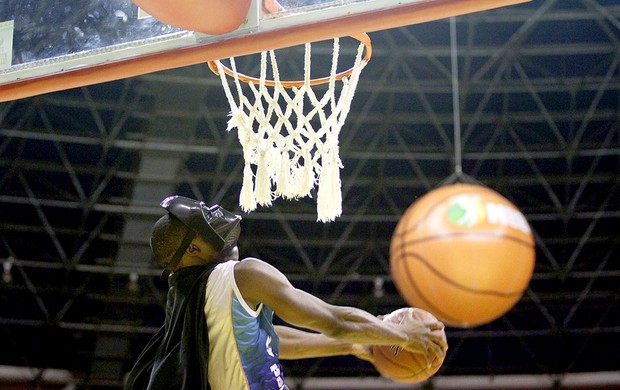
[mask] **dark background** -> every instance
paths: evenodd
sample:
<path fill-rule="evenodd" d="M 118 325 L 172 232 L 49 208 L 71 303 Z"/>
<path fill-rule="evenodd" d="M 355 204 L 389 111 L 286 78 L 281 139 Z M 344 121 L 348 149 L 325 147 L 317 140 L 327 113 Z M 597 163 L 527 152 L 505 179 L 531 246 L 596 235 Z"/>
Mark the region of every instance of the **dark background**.
<path fill-rule="evenodd" d="M 389 270 L 389 243 L 392 231 L 405 209 L 420 196 L 446 182 L 474 180 L 496 190 L 520 208 L 533 228 L 537 247 L 536 272 L 521 301 L 505 317 L 473 329 L 447 328 L 450 350 L 438 376 L 527 374 L 543 376 L 559 387 L 567 374 L 620 370 L 619 250 L 620 86 L 620 5 L 614 0 L 543 0 L 456 18 L 463 175 L 455 179 L 455 157 L 450 32 L 448 19 L 371 34 L 375 54 L 363 73 L 341 139 L 343 215 L 331 224 L 316 223 L 316 198 L 274 202 L 274 206 L 243 215 L 242 255 L 262 258 L 286 273 L 294 284 L 334 304 L 353 305 L 379 315 L 405 305 L 394 289 Z M 204 64 L 0 104 L 0 258 L 5 270 L 0 287 L 0 365 L 68 370 L 82 387 L 117 388 L 144 344 L 162 323 L 165 287 L 149 260 L 148 237 L 150 226 L 163 212 L 158 206 L 163 197 L 175 193 L 203 199 L 237 211 L 243 161 L 236 134 L 225 131 L 228 108 L 220 82 Z M 376 377 L 373 367 L 352 358 L 331 358 L 286 363 L 287 377 Z M 281 54 L 281 63 L 302 67 L 301 47 Z M 313 63 L 328 72 L 330 50 L 313 51 Z M 375 291 L 375 282 L 383 281 L 383 291 Z M 345 57 L 355 45 L 344 46 Z"/>

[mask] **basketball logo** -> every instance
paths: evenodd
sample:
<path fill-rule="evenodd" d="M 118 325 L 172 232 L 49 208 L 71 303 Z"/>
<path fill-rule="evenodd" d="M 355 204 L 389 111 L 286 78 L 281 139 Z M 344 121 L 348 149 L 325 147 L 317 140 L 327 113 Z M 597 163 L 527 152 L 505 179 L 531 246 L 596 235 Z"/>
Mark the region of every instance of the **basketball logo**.
<path fill-rule="evenodd" d="M 450 221 L 460 226 L 471 227 L 483 221 L 486 217 L 486 213 L 483 205 L 477 197 L 464 195 L 465 196 L 459 196 L 454 198 L 453 203 L 448 210 L 448 217 Z"/>
<path fill-rule="evenodd" d="M 533 236 L 530 227 L 522 213 L 509 201 L 496 192 L 481 186 L 465 184 L 455 184 L 433 190 L 419 199 L 407 209 L 396 227 L 390 246 L 390 266 L 393 279 L 400 294 L 409 305 L 419 307 L 432 313 L 447 325 L 461 327 L 475 326 L 489 322 L 504 315 L 521 297 L 533 273 L 535 256 Z"/>

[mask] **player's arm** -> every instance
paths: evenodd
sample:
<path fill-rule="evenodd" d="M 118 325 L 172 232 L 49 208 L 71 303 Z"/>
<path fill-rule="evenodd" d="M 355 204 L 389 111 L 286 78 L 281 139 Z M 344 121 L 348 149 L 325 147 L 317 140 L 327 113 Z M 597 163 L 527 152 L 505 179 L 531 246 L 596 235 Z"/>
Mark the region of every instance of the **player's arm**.
<path fill-rule="evenodd" d="M 180 0 L 172 2 L 163 0 L 132 0 L 136 5 L 157 19 L 165 23 L 188 30 L 202 32 L 208 34 L 221 34 L 233 31 L 239 27 L 246 17 L 252 0 Z"/>
<path fill-rule="evenodd" d="M 444 328 L 441 323 L 425 324 L 420 321 L 403 325 L 386 323 L 367 312 L 356 308 L 331 305 L 312 295 L 294 287 L 282 273 L 268 264 L 257 259 L 247 259 L 238 263 L 235 268 L 235 279 L 241 293 L 245 300 L 254 306 L 262 302 L 271 308 L 284 321 L 295 326 L 316 331 L 330 338 L 353 344 L 378 345 L 398 345 L 409 350 L 441 356 L 446 344 L 432 331 Z"/>
<path fill-rule="evenodd" d="M 280 341 L 280 359 L 298 359 L 334 356 L 353 355 L 361 359 L 369 361 L 373 360 L 370 347 L 358 344 L 353 344 L 334 339 L 320 333 L 313 333 L 286 326 L 274 326 Z"/>

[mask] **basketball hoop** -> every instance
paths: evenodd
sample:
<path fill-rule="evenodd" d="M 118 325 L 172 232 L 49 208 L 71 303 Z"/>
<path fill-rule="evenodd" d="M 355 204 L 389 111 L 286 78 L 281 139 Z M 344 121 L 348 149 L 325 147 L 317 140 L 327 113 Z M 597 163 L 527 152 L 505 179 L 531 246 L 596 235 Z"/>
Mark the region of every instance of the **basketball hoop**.
<path fill-rule="evenodd" d="M 346 71 L 338 72 L 337 68 L 340 51 L 340 39 L 335 37 L 333 44 L 331 69 L 328 76 L 312 79 L 310 74 L 311 54 L 311 43 L 305 43 L 304 80 L 290 81 L 281 80 L 275 53 L 272 49 L 261 53 L 260 75 L 256 77 L 248 76 L 237 71 L 234 57 L 229 59 L 230 66 L 224 66 L 220 60 L 208 62 L 210 69 L 220 77 L 231 110 L 227 131 L 237 128 L 245 162 L 240 200 L 242 211 L 249 212 L 255 210 L 258 205 L 270 206 L 275 198 L 294 199 L 310 196 L 313 189 L 317 187 L 317 220 L 323 222 L 332 221 L 342 213 L 342 200 L 340 174 L 342 164 L 339 155 L 339 134 L 348 114 L 360 74 L 372 55 L 372 46 L 367 33 L 353 36 L 359 43 L 353 66 Z M 327 83 L 327 91 L 320 97 L 311 87 Z M 227 76 L 233 79 L 234 95 L 228 82 Z M 273 79 L 266 78 L 270 67 Z"/>

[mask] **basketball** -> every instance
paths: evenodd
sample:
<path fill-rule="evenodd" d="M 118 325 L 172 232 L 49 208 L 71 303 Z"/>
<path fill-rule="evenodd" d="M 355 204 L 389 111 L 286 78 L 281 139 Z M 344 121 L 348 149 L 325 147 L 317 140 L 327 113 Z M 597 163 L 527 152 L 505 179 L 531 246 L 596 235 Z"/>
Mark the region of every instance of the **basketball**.
<path fill-rule="evenodd" d="M 496 192 L 483 186 L 467 184 L 453 184 L 435 189 L 417 200 L 407 209 L 396 226 L 390 245 L 390 270 L 396 287 L 401 296 L 409 305 L 421 308 L 430 312 L 446 325 L 465 328 L 485 324 L 502 316 L 512 308 L 522 296 L 532 276 L 535 262 L 535 252 L 533 236 L 529 225 L 522 213 L 509 201 Z"/>
<path fill-rule="evenodd" d="M 426 364 L 426 359 L 423 354 L 405 350 L 395 351 L 389 346 L 373 346 L 374 366 L 381 375 L 394 381 L 404 383 L 415 383 L 423 381 L 429 378 L 437 372 L 443 363 L 443 359 L 439 360 L 435 359 L 429 368 Z M 403 308 L 395 311 L 385 316 L 383 320 L 395 323 L 401 322 L 402 318 L 409 315 L 426 323 L 439 321 L 431 314 L 418 308 Z M 446 340 L 445 332 L 442 331 L 442 338 Z"/>

